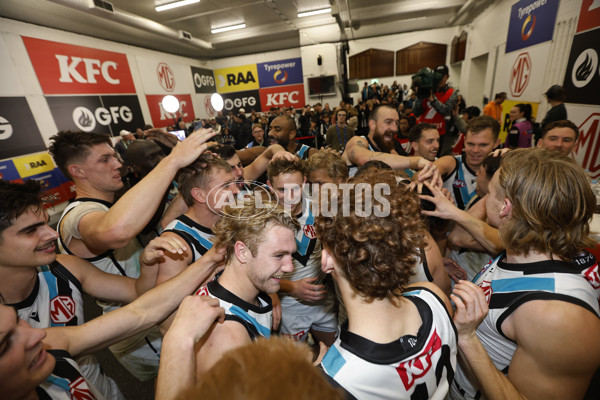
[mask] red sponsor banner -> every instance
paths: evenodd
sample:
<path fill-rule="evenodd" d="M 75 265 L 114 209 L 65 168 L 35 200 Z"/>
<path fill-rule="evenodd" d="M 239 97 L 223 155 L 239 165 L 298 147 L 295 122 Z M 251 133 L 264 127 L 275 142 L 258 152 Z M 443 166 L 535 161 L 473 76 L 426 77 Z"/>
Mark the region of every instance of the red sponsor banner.
<path fill-rule="evenodd" d="M 290 107 L 299 108 L 305 106 L 304 84 L 298 84 L 297 85 L 293 85 L 260 89 L 260 103 L 262 107 L 262 111 L 268 111 L 273 107 Z"/>
<path fill-rule="evenodd" d="M 168 125 L 173 125 L 178 118 L 182 117 L 184 122 L 192 122 L 195 118 L 195 117 L 191 95 L 187 94 L 183 95 L 175 95 L 174 96 L 180 101 L 180 109 L 175 113 L 170 113 L 164 110 L 162 106 L 162 100 L 165 95 L 146 95 L 146 99 L 148 103 L 153 125 L 156 127 L 165 127 Z"/>
<path fill-rule="evenodd" d="M 595 179 L 600 178 L 600 113 L 592 113 L 579 127 L 579 137 L 574 150 L 575 158 L 584 169 L 589 171 L 590 175 Z"/>
<path fill-rule="evenodd" d="M 101 94 L 136 93 L 127 58 L 125 54 L 33 38 L 23 36 L 22 38 L 44 94 Z"/>
<path fill-rule="evenodd" d="M 576 31 L 577 33 L 597 27 L 600 27 L 600 1 L 596 0 L 583 0 L 579 16 L 578 23 Z"/>

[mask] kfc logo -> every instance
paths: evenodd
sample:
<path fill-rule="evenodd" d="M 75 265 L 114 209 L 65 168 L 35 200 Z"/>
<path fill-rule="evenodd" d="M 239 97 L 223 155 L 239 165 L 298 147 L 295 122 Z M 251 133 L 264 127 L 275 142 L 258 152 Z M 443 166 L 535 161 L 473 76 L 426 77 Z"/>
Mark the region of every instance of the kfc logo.
<path fill-rule="evenodd" d="M 584 277 L 585 277 L 594 289 L 599 289 L 600 287 L 600 277 L 598 269 L 598 264 L 596 264 L 591 267 L 587 269 L 583 272 Z"/>
<path fill-rule="evenodd" d="M 263 111 L 267 111 L 273 107 L 293 107 L 298 108 L 304 106 L 304 86 L 300 84 L 298 85 L 291 85 L 283 87 L 276 87 L 260 89 L 260 95 Z"/>
<path fill-rule="evenodd" d="M 50 315 L 51 319 L 54 324 L 64 324 L 69 322 L 75 317 L 76 307 L 75 303 L 72 298 L 67 296 L 60 295 L 53 298 L 50 302 Z"/>
<path fill-rule="evenodd" d="M 121 82 L 119 79 L 110 75 L 111 71 L 116 71 L 118 65 L 113 61 L 109 61 L 101 62 L 100 60 L 88 58 L 72 57 L 65 55 L 59 55 L 55 55 L 58 62 L 60 73 L 59 82 L 68 83 L 73 83 L 74 81 L 85 84 L 98 84 L 96 76 L 100 76 L 108 83 L 112 85 L 117 85 Z M 77 69 L 83 61 L 83 71 L 85 76 L 81 75 Z"/>
<path fill-rule="evenodd" d="M 510 82 L 510 88 L 511 94 L 515 97 L 520 97 L 523 93 L 528 85 L 532 68 L 532 64 L 531 59 L 527 53 L 521 53 L 517 58 L 513 66 L 511 71 Z"/>
<path fill-rule="evenodd" d="M 284 102 L 288 101 L 297 105 L 298 101 L 299 92 L 297 91 L 287 93 L 279 93 L 267 94 L 267 101 L 266 106 L 281 106 Z"/>
<path fill-rule="evenodd" d="M 203 286 L 195 292 L 195 295 L 204 296 L 208 296 L 209 294 L 208 290 L 206 286 Z"/>
<path fill-rule="evenodd" d="M 165 63 L 159 63 L 157 69 L 157 75 L 159 83 L 164 90 L 168 92 L 173 92 L 175 85 L 175 79 L 174 74 L 171 68 Z"/>
<path fill-rule="evenodd" d="M 442 342 L 440 337 L 435 329 L 430 339 L 422 354 L 418 357 L 405 362 L 401 363 L 396 369 L 406 390 L 410 391 L 418 379 L 426 375 L 433 365 L 440 357 Z"/>
<path fill-rule="evenodd" d="M 77 379 L 69 384 L 71 395 L 73 400 L 95 400 L 96 398 L 92 393 L 87 383 L 83 377 L 79 376 Z"/>

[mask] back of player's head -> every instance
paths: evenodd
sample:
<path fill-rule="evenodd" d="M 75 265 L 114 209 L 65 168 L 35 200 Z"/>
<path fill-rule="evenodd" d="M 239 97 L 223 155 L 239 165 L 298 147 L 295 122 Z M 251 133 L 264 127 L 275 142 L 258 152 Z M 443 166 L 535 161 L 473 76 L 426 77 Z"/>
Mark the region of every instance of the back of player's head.
<path fill-rule="evenodd" d="M 50 137 L 51 143 L 49 148 L 49 152 L 53 158 L 57 166 L 66 177 L 73 179 L 68 170 L 68 166 L 78 162 L 82 162 L 90 153 L 91 147 L 105 143 L 112 147 L 111 141 L 108 135 L 91 132 L 60 131 L 54 136 Z"/>
<path fill-rule="evenodd" d="M 227 172 L 232 170 L 231 166 L 224 160 L 220 158 L 214 158 L 207 156 L 200 156 L 198 159 L 188 166 L 181 169 L 179 173 L 178 184 L 179 190 L 186 205 L 191 206 L 194 204 L 194 198 L 192 194 L 192 189 L 197 188 L 208 190 L 213 189 L 208 187 L 208 185 L 214 173 L 220 170 Z"/>
<path fill-rule="evenodd" d="M 230 261 L 234 255 L 234 244 L 239 241 L 245 244 L 249 249 L 254 257 L 257 255 L 257 251 L 265 236 L 265 232 L 273 226 L 280 226 L 285 227 L 295 232 L 299 226 L 297 220 L 283 209 L 283 207 L 267 199 L 257 199 L 251 195 L 244 201 L 243 206 L 226 206 L 223 210 L 223 215 L 213 227 L 214 239 L 214 247 L 225 247 L 225 257 L 226 261 Z"/>
<path fill-rule="evenodd" d="M 562 120 L 558 121 L 552 122 L 544 126 L 543 130 L 542 131 L 542 137 L 543 139 L 550 130 L 557 128 L 570 128 L 574 133 L 574 137 L 576 142 L 577 141 L 579 134 L 579 129 L 572 121 L 568 120 Z"/>
<path fill-rule="evenodd" d="M 557 256 L 563 259 L 569 259 L 573 257 L 585 247 L 593 245 L 589 237 L 589 226 L 596 204 L 596 200 L 585 171 L 570 158 L 542 149 L 519 149 L 508 153 L 503 158 L 498 174 L 499 192 L 497 198 L 507 198 L 512 202 L 511 217 L 500 230 L 501 237 L 506 246 L 518 254 L 526 254 L 532 250 L 544 254 Z"/>
<path fill-rule="evenodd" d="M 328 151 L 319 151 L 308 158 L 307 165 L 307 175 L 317 170 L 324 170 L 328 177 L 337 182 L 345 182 L 348 178 L 348 169 L 343 159 L 338 155 Z"/>
<path fill-rule="evenodd" d="M 302 176 L 306 176 L 307 173 L 306 168 L 306 162 L 300 159 L 296 159 L 292 161 L 287 159 L 280 158 L 271 161 L 268 166 L 267 173 L 268 178 L 272 183 L 274 178 L 282 174 L 294 173 L 295 172 L 300 172 Z"/>
<path fill-rule="evenodd" d="M 281 399 L 284 393 L 287 400 L 340 400 L 344 398 L 340 391 L 333 388 L 326 380 L 323 374 L 308 361 L 311 357 L 310 349 L 305 344 L 272 335 L 270 339 L 261 339 L 229 351 L 208 371 L 203 375 L 201 380 L 195 388 L 183 394 L 182 399 L 217 399 L 272 400 Z"/>
<path fill-rule="evenodd" d="M 498 139 L 500 130 L 500 125 L 497 120 L 492 117 L 486 115 L 482 115 L 474 118 L 467 122 L 466 127 L 467 133 L 476 134 L 480 132 L 489 128 L 491 130 L 494 142 Z"/>
<path fill-rule="evenodd" d="M 496 157 L 492 155 L 487 155 L 484 159 L 482 163 L 483 168 L 484 168 L 486 173 L 486 177 L 490 180 L 491 180 L 495 172 L 499 169 L 501 161 L 501 157 Z"/>
<path fill-rule="evenodd" d="M 351 178 L 348 183 L 356 185 L 349 190 L 337 193 L 337 212 L 331 216 L 322 213 L 316 220 L 317 234 L 326 250 L 331 254 L 342 275 L 356 291 L 367 299 L 393 299 L 399 296 L 413 274 L 414 268 L 420 256 L 420 248 L 425 245 L 425 226 L 421 216 L 421 210 L 418 195 L 404 185 L 398 185 L 397 174 L 392 170 L 379 170 L 373 173 Z M 368 206 L 373 207 L 372 212 L 364 212 Z M 368 198 L 365 193 L 370 192 L 373 196 Z M 376 212 L 375 208 L 381 206 Z"/>
<path fill-rule="evenodd" d="M 421 138 L 421 136 L 424 131 L 433 130 L 437 130 L 437 128 L 434 124 L 426 123 L 421 123 L 416 125 L 411 128 L 410 129 L 408 133 L 408 137 L 411 142 L 418 142 Z"/>
<path fill-rule="evenodd" d="M 221 159 L 225 160 L 229 160 L 231 158 L 236 155 L 236 151 L 234 147 L 230 145 L 226 145 L 218 144 L 220 145 L 213 146 L 208 149 L 210 151 L 218 155 Z"/>
<path fill-rule="evenodd" d="M 40 196 L 41 186 L 36 180 L 29 180 L 22 184 L 0 180 L 0 242 L 1 236 L 5 229 L 11 226 L 18 217 L 25 213 L 28 209 L 33 208 L 36 212 L 42 209 L 42 202 Z"/>

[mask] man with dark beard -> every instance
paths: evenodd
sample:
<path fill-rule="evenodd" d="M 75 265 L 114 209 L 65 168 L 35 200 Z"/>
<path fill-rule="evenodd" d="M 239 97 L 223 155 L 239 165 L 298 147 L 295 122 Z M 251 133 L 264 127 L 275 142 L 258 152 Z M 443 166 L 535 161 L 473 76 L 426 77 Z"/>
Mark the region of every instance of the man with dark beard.
<path fill-rule="evenodd" d="M 398 130 L 399 116 L 397 112 L 392 106 L 383 104 L 377 107 L 372 111 L 369 117 L 369 133 L 366 137 L 362 136 L 356 136 L 349 140 L 342 156 L 346 163 L 349 169 L 349 177 L 354 176 L 358 167 L 371 160 L 379 160 L 384 162 L 389 165 L 394 169 L 408 169 L 421 170 L 420 179 L 426 179 L 435 173 L 436 169 L 431 162 L 421 157 L 408 157 L 398 155 L 394 149 L 394 137 Z"/>
<path fill-rule="evenodd" d="M 284 115 L 276 117 L 271 123 L 268 135 L 268 145 L 278 144 L 280 145 L 289 152 L 297 155 L 301 159 L 306 160 L 310 156 L 316 153 L 318 149 L 296 142 L 295 139 L 297 132 L 297 127 L 293 118 L 289 116 Z"/>

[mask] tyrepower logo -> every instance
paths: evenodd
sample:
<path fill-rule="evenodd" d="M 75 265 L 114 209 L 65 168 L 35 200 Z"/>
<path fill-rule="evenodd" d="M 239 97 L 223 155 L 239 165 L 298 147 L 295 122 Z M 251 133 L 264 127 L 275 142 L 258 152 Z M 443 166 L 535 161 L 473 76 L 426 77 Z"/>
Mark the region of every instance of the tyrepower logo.
<path fill-rule="evenodd" d="M 126 56 L 125 54 L 66 44 L 28 37 L 22 37 L 24 43 L 44 94 L 93 94 L 116 93 L 136 93 Z"/>
<path fill-rule="evenodd" d="M 515 97 L 520 97 L 525 90 L 529 82 L 532 69 L 532 64 L 531 59 L 528 53 L 521 53 L 517 58 L 512 68 L 510 78 L 510 88 L 511 94 Z"/>
<path fill-rule="evenodd" d="M 260 89 L 260 98 L 262 107 L 262 111 L 267 111 L 274 107 L 291 107 L 298 108 L 304 106 L 305 102 L 304 85 L 301 84 L 297 85 L 293 85 L 281 87 L 271 87 L 273 88 Z"/>
<path fill-rule="evenodd" d="M 164 90 L 168 92 L 173 92 L 175 85 L 175 77 L 173 72 L 169 65 L 165 63 L 159 63 L 157 67 L 157 76 L 159 83 Z"/>

